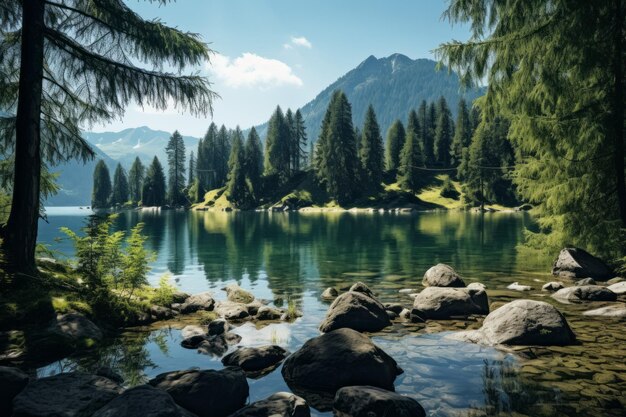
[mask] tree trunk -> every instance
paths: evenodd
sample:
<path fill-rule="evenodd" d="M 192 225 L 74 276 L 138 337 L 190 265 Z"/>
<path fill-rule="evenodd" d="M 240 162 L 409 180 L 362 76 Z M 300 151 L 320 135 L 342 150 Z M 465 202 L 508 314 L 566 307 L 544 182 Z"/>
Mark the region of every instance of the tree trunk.
<path fill-rule="evenodd" d="M 45 4 L 44 0 L 29 0 L 22 2 L 23 12 L 19 90 L 16 125 L 15 164 L 11 212 L 3 234 L 3 248 L 5 253 L 7 266 L 12 270 L 17 272 L 32 273 L 36 271 L 35 262 L 35 252 L 39 213 L 41 163 L 40 146 L 40 119 L 43 72 L 44 38 L 44 14 Z"/>
<path fill-rule="evenodd" d="M 623 45 L 623 26 L 624 12 L 622 6 L 622 0 L 615 0 L 615 17 L 614 42 L 613 71 L 614 80 L 613 97 L 613 123 L 614 161 L 619 209 L 619 214 L 621 221 L 621 226 L 626 229 L 626 189 L 624 153 L 624 96 Z"/>

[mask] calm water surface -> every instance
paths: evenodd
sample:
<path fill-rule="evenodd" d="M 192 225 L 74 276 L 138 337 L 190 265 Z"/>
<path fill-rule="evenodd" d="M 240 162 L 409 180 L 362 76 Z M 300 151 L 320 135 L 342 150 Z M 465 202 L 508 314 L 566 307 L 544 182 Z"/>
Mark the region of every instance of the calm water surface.
<path fill-rule="evenodd" d="M 226 297 L 220 289 L 232 281 L 279 306 L 293 299 L 305 315 L 293 323 L 271 324 L 260 328 L 249 322 L 234 330 L 243 337 L 240 347 L 277 343 L 295 352 L 307 339 L 319 335 L 317 328 L 329 306 L 318 297 L 327 286 L 345 287 L 358 280 L 368 283 L 383 302 L 400 302 L 410 307 L 411 299 L 397 292 L 403 288 L 419 288 L 424 271 L 438 262 L 451 264 L 470 282 L 485 282 L 492 307 L 522 296 L 554 302 L 538 290 L 551 278 L 547 273 L 551 260 L 520 250 L 525 230 L 533 225 L 531 217 L 522 213 L 481 214 L 461 212 L 435 212 L 411 214 L 320 213 L 236 213 L 167 211 L 163 212 L 121 212 L 114 227 L 124 231 L 143 221 L 150 248 L 158 254 L 149 278 L 154 285 L 167 272 L 179 288 L 190 293 L 211 290 L 219 300 Z M 514 353 L 444 339 L 448 332 L 481 326 L 477 321 L 434 321 L 427 324 L 397 324 L 373 336 L 373 340 L 393 357 L 405 371 L 396 381 L 396 390 L 419 400 L 430 416 L 533 415 L 626 415 L 623 399 L 626 394 L 626 341 L 623 322 L 583 318 L 581 311 L 605 305 L 594 303 L 583 306 L 558 304 L 579 337 L 581 345 L 564 348 L 537 348 Z M 118 370 L 132 386 L 162 372 L 193 367 L 221 369 L 220 358 L 206 356 L 180 347 L 180 328 L 194 320 L 187 318 L 157 328 L 128 330 L 91 356 L 67 359 L 38 370 L 42 376 L 76 368 L 89 370 L 104 364 Z M 40 240 L 63 256 L 72 256 L 72 247 L 59 232 L 60 225 L 79 230 L 90 211 L 73 208 L 49 208 L 48 223 L 41 223 Z M 262 379 L 250 381 L 251 402 L 279 391 L 288 389 L 278 369 Z M 537 289 L 524 295 L 505 289 L 514 280 Z M 312 416 L 332 415 L 312 410 Z"/>

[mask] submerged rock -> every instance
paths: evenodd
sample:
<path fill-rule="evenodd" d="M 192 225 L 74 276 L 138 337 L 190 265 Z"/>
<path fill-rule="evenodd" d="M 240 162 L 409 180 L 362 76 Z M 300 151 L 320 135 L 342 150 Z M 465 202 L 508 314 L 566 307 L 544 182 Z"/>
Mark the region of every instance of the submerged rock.
<path fill-rule="evenodd" d="M 608 286 L 607 289 L 613 292 L 618 295 L 626 294 L 626 282 L 619 282 Z"/>
<path fill-rule="evenodd" d="M 594 285 L 587 285 L 585 286 L 571 287 L 563 288 L 552 295 L 552 297 L 558 300 L 574 302 L 579 301 L 615 301 L 617 297 L 615 293 L 605 287 Z"/>
<path fill-rule="evenodd" d="M 620 304 L 607 306 L 596 309 L 583 312 L 583 315 L 588 316 L 598 316 L 618 318 L 626 318 L 626 304 Z"/>
<path fill-rule="evenodd" d="M 480 329 L 456 333 L 450 336 L 455 339 L 488 345 L 538 345 L 542 346 L 559 345 L 566 345 L 574 343 L 576 338 L 562 314 L 553 306 L 545 302 L 530 300 L 516 300 L 502 306 L 491 313 L 486 317 Z"/>
<path fill-rule="evenodd" d="M 238 349 L 222 358 L 222 363 L 226 366 L 238 366 L 246 372 L 256 372 L 275 367 L 283 361 L 289 354 L 288 350 L 276 345 L 270 345 L 259 347 L 246 347 Z"/>
<path fill-rule="evenodd" d="M 185 314 L 193 313 L 200 310 L 208 311 L 212 311 L 215 305 L 215 301 L 212 297 L 212 292 L 204 292 L 189 296 L 180 307 L 180 311 Z"/>
<path fill-rule="evenodd" d="M 235 345 L 241 341 L 241 336 L 235 333 L 227 332 L 219 335 L 204 337 L 197 345 L 198 352 L 207 355 L 220 357 L 226 353 L 231 345 Z"/>
<path fill-rule="evenodd" d="M 148 385 L 142 385 L 127 390 L 119 396 L 111 401 L 95 413 L 92 417 L 194 417 L 193 414 L 176 404 L 172 397 L 167 393 Z"/>
<path fill-rule="evenodd" d="M 230 326 L 226 320 L 222 319 L 217 319 L 212 321 L 211 321 L 208 326 L 208 335 L 211 336 L 220 335 L 226 332 L 230 329 Z"/>
<path fill-rule="evenodd" d="M 600 259 L 579 248 L 565 248 L 560 251 L 558 258 L 555 260 L 551 274 L 571 278 L 584 278 L 589 277 L 598 280 L 606 280 L 612 278 L 613 274 L 609 267 Z"/>
<path fill-rule="evenodd" d="M 336 288 L 332 287 L 329 287 L 325 289 L 321 295 L 321 298 L 325 300 L 331 300 L 336 298 L 339 294 Z"/>
<path fill-rule="evenodd" d="M 181 336 L 185 339 L 189 338 L 193 336 L 204 336 L 207 334 L 207 330 L 203 326 L 193 325 L 188 325 L 181 329 Z"/>
<path fill-rule="evenodd" d="M 7 416 L 12 415 L 12 403 L 14 398 L 25 388 L 29 381 L 29 376 L 18 368 L 2 366 L 0 366 L 0 415 Z"/>
<path fill-rule="evenodd" d="M 30 382 L 14 399 L 13 406 L 14 417 L 63 417 L 90 416 L 110 401 L 117 397 L 121 390 L 118 384 L 104 377 L 81 373 L 64 373 L 43 378 Z"/>
<path fill-rule="evenodd" d="M 243 303 L 245 304 L 253 302 L 255 298 L 253 294 L 246 290 L 245 290 L 238 285 L 233 283 L 226 286 L 222 289 L 227 292 L 227 299 L 232 302 L 239 303 Z"/>
<path fill-rule="evenodd" d="M 258 311 L 256 317 L 257 320 L 265 321 L 274 320 L 279 320 L 283 314 L 282 310 L 268 306 L 262 306 Z"/>
<path fill-rule="evenodd" d="M 425 417 L 425 412 L 422 406 L 414 399 L 396 393 L 375 387 L 369 386 L 350 386 L 339 389 L 335 395 L 333 407 L 336 416 L 363 417 L 385 416 L 404 417 Z"/>
<path fill-rule="evenodd" d="M 336 298 L 329 308 L 326 316 L 319 328 L 321 332 L 329 332 L 336 329 L 343 328 L 350 328 L 359 331 L 377 332 L 390 325 L 391 323 L 383 305 L 375 299 L 368 296 L 360 292 L 349 291 Z"/>
<path fill-rule="evenodd" d="M 542 291 L 553 292 L 555 292 L 563 288 L 564 288 L 564 284 L 561 282 L 556 281 L 552 281 L 547 283 L 542 286 Z"/>
<path fill-rule="evenodd" d="M 291 393 L 285 392 L 278 392 L 265 399 L 253 403 L 234 413 L 229 417 L 310 417 L 310 411 L 309 407 L 304 399 Z"/>
<path fill-rule="evenodd" d="M 507 288 L 507 289 L 517 291 L 531 291 L 532 289 L 532 287 L 527 285 L 521 285 L 517 282 L 515 282 L 513 283 L 508 285 Z"/>
<path fill-rule="evenodd" d="M 455 288 L 465 287 L 465 283 L 461 277 L 451 266 L 444 264 L 437 264 L 426 271 L 422 281 L 422 284 L 427 287 L 457 287 Z"/>
<path fill-rule="evenodd" d="M 228 416 L 245 405 L 249 392 L 248 384 L 244 372 L 239 368 L 231 367 L 220 370 L 190 370 L 169 372 L 161 374 L 150 380 L 149 384 L 170 394 L 176 403 L 199 417 L 224 417 Z"/>
<path fill-rule="evenodd" d="M 484 290 L 476 290 L 464 288 L 453 288 L 427 287 L 415 297 L 412 314 L 423 319 L 448 319 L 454 317 L 466 317 L 473 314 L 485 315 L 489 313 L 489 306 L 487 294 Z"/>
<path fill-rule="evenodd" d="M 308 340 L 301 348 L 286 359 L 282 368 L 282 374 L 289 386 L 298 389 L 329 392 L 333 394 L 341 387 L 355 385 L 371 385 L 386 389 L 393 390 L 395 377 L 402 373 L 402 369 L 397 365 L 396 361 L 377 346 L 366 336 L 354 330 L 347 328 L 341 328 Z"/>

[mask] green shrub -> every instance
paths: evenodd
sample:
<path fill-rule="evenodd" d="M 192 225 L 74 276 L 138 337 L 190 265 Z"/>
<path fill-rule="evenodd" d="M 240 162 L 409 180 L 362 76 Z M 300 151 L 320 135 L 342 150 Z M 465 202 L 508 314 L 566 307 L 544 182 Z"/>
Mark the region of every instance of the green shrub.
<path fill-rule="evenodd" d="M 150 299 L 151 304 L 169 307 L 174 301 L 174 295 L 176 291 L 176 287 L 171 284 L 171 276 L 168 274 L 164 274 L 159 281 L 159 286 L 155 288 Z"/>
<path fill-rule="evenodd" d="M 445 198 L 458 199 L 459 197 L 459 193 L 454 186 L 449 176 L 448 176 L 447 175 L 443 181 L 442 188 L 440 192 L 440 195 Z"/>

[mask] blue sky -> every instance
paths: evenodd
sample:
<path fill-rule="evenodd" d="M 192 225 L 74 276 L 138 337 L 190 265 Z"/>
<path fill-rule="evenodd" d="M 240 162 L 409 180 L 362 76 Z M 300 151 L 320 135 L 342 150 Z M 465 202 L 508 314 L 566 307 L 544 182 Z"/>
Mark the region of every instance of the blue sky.
<path fill-rule="evenodd" d="M 159 18 L 169 25 L 200 34 L 216 53 L 211 64 L 198 69 L 209 77 L 221 98 L 215 102 L 213 119 L 216 123 L 245 128 L 266 121 L 277 104 L 283 107 L 298 108 L 312 99 L 324 88 L 371 55 L 382 57 L 398 52 L 413 58 L 433 58 L 432 52 L 440 43 L 454 39 L 465 39 L 470 35 L 466 26 L 453 26 L 440 18 L 448 3 L 443 0 L 324 0 L 313 1 L 277 0 L 179 0 L 166 6 L 160 6 L 144 1 L 129 0 L 128 4 L 145 18 Z M 197 119 L 172 107 L 163 113 L 131 104 L 124 119 L 93 130 L 115 130 L 146 125 L 152 128 L 170 131 L 177 129 L 184 134 L 199 136 L 205 132 L 211 121 L 211 117 Z"/>

